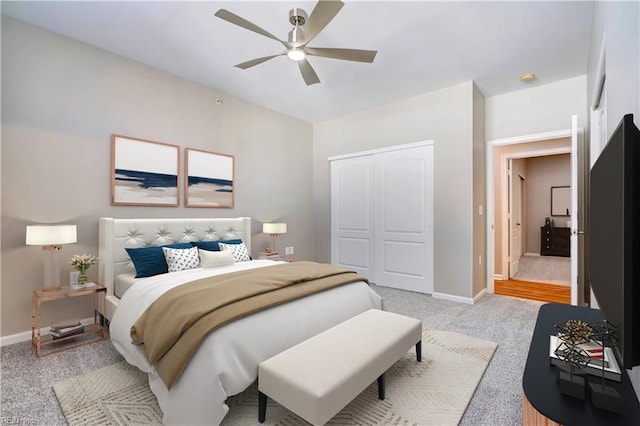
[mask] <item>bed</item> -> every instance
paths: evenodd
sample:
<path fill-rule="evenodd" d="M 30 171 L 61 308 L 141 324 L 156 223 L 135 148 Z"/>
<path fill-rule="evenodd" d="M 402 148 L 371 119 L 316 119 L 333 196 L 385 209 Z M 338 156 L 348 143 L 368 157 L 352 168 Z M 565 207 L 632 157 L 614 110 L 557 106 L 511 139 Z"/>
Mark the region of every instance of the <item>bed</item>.
<path fill-rule="evenodd" d="M 372 308 L 382 309 L 382 300 L 365 282 L 358 282 L 331 289 L 258 312 L 230 323 L 208 334 L 174 385 L 169 391 L 153 366 L 149 364 L 142 349 L 132 344 L 130 334 L 131 327 L 146 308 L 163 292 L 180 284 L 211 274 L 224 274 L 240 270 L 261 268 L 280 263 L 269 260 L 254 260 L 213 268 L 199 268 L 142 278 L 134 279 L 135 269 L 125 249 L 185 242 L 241 239 L 250 251 L 251 247 L 251 219 L 246 217 L 235 218 L 195 219 L 100 219 L 99 279 L 107 288 L 106 306 L 100 309 L 110 322 L 110 334 L 113 344 L 129 363 L 148 373 L 150 388 L 156 396 L 163 413 L 163 424 L 220 424 L 230 408 L 225 403 L 227 397 L 242 392 L 256 380 L 258 363 L 345 320 Z"/>

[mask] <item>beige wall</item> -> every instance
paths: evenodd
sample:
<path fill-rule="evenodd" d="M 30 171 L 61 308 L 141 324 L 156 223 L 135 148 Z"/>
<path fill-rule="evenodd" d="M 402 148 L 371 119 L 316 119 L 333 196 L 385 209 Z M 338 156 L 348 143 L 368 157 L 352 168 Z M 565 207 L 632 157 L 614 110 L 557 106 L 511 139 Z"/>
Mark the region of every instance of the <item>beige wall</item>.
<path fill-rule="evenodd" d="M 435 261 L 434 286 L 436 292 L 468 298 L 474 296 L 473 277 L 473 267 L 478 264 L 473 259 L 474 237 L 473 222 L 474 206 L 474 148 L 473 141 L 474 87 L 472 81 L 458 85 L 314 125 L 313 181 L 314 185 L 315 240 L 316 260 L 330 262 L 330 179 L 328 157 L 394 145 L 429 140 L 434 140 L 435 175 L 434 204 L 435 208 L 434 229 Z"/>
<path fill-rule="evenodd" d="M 485 131 L 485 97 L 474 84 L 473 89 L 473 207 L 471 212 L 473 219 L 473 295 L 477 295 L 487 287 L 486 279 L 487 275 L 486 270 L 486 181 L 486 154 Z"/>
<path fill-rule="evenodd" d="M 260 233 L 262 221 L 283 221 L 288 223 L 288 233 L 279 237 L 279 246 L 294 245 L 297 259 L 311 259 L 313 250 L 312 145 L 312 125 L 132 61 L 2 16 L 2 209 L 1 336 L 30 330 L 31 290 L 42 287 L 43 255 L 39 247 L 25 247 L 25 226 L 36 223 L 70 223 L 78 226 L 78 243 L 61 249 L 62 279 L 68 279 L 70 257 L 77 253 L 98 253 L 98 217 L 212 217 L 249 216 L 253 217 L 254 255 L 270 243 L 269 237 Z M 134 207 L 110 205 L 110 137 L 113 133 L 234 155 L 236 188 L 235 209 L 185 208 L 181 207 Z M 63 318 L 90 315 L 89 306 L 75 300 L 46 305 L 44 324 Z M 97 279 L 96 267 L 89 270 L 89 279 Z M 223 104 L 216 104 L 215 98 L 222 98 Z"/>
<path fill-rule="evenodd" d="M 549 217 L 556 227 L 565 227 L 569 217 L 551 216 L 551 198 L 550 191 L 552 186 L 570 186 L 571 182 L 570 154 L 536 157 L 527 159 L 527 198 L 529 202 L 527 211 L 528 219 L 526 226 L 527 240 L 526 253 L 540 253 L 540 227 L 544 225 L 544 218 Z"/>
<path fill-rule="evenodd" d="M 506 221 L 503 220 L 505 209 L 509 207 L 503 204 L 506 199 L 506 194 L 503 194 L 503 188 L 506 188 L 506 181 L 507 171 L 504 158 L 509 157 L 519 157 L 533 155 L 536 151 L 540 151 L 562 149 L 570 149 L 570 138 L 561 138 L 544 141 L 508 145 L 497 146 L 493 148 L 493 202 L 494 236 L 494 275 L 500 276 L 507 272 L 502 260 L 507 257 L 508 247 L 505 240 L 506 236 Z M 529 203 L 534 202 L 529 199 Z M 529 218 L 528 222 L 533 222 Z"/>
<path fill-rule="evenodd" d="M 499 139 L 529 135 L 567 129 L 571 129 L 571 115 L 578 114 L 578 127 L 586 127 L 587 123 L 586 82 L 586 75 L 580 76 L 556 82 L 490 97 L 486 101 L 486 140 L 490 141 Z"/>

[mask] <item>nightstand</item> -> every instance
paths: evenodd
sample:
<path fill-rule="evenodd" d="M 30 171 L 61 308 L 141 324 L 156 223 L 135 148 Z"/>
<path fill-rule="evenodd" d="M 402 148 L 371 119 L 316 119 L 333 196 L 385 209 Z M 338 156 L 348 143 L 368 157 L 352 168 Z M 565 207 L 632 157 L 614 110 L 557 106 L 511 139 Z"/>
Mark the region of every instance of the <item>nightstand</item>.
<path fill-rule="evenodd" d="M 32 294 L 32 344 L 38 357 L 58 352 L 106 339 L 106 329 L 98 322 L 98 308 L 99 297 L 102 297 L 102 305 L 106 308 L 105 297 L 107 288 L 97 283 L 94 287 L 76 290 L 68 286 L 62 287 L 56 290 L 43 290 L 45 289 L 34 290 Z M 93 296 L 94 316 L 94 324 L 84 325 L 84 331 L 80 333 L 65 337 L 55 338 L 48 334 L 41 334 L 41 312 L 42 304 L 49 302 L 71 298 L 83 297 L 84 296 Z M 43 353 L 42 348 L 49 345 L 55 346 L 59 343 L 71 341 L 84 336 L 90 336 L 81 339 L 76 343 L 61 345 L 60 348 L 53 349 Z"/>

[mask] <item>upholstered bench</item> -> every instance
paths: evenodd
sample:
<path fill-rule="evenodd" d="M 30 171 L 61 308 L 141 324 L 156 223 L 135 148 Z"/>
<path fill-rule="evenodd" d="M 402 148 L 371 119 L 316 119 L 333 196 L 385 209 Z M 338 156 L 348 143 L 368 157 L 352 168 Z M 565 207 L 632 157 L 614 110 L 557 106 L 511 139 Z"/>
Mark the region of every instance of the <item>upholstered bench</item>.
<path fill-rule="evenodd" d="M 372 309 L 333 327 L 259 364 L 258 371 L 259 403 L 259 423 L 265 422 L 267 399 L 269 397 L 314 425 L 321 425 L 327 422 L 374 381 L 378 379 L 379 398 L 384 399 L 384 373 L 415 344 L 417 361 L 421 361 L 422 324 L 419 320 L 388 312 Z"/>

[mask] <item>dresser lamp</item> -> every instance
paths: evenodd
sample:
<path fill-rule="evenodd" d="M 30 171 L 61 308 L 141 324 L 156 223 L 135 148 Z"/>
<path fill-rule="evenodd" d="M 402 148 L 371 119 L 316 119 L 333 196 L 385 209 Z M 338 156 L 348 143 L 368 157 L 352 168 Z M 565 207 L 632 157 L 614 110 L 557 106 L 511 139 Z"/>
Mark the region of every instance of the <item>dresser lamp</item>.
<path fill-rule="evenodd" d="M 263 223 L 263 233 L 270 234 L 273 238 L 273 252 L 277 252 L 276 238 L 280 234 L 285 234 L 287 231 L 287 223 Z M 271 252 L 268 248 L 266 252 Z"/>
<path fill-rule="evenodd" d="M 41 246 L 45 254 L 44 269 L 44 291 L 60 289 L 60 273 L 59 252 L 63 245 L 77 242 L 77 234 L 75 225 L 31 225 L 26 227 L 26 245 L 32 245 Z"/>

